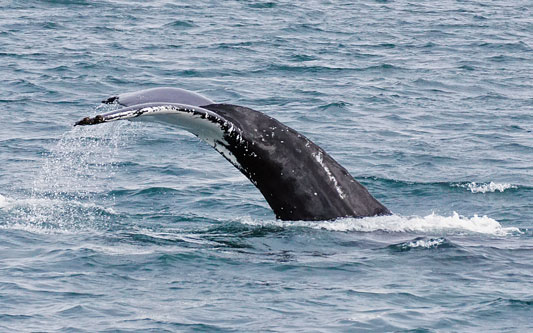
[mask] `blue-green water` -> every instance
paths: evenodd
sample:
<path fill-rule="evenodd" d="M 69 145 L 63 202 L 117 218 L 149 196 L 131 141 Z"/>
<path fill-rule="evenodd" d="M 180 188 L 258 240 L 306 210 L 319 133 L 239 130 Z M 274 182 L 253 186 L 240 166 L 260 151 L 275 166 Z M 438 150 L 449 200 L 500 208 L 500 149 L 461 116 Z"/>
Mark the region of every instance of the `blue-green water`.
<path fill-rule="evenodd" d="M 0 331 L 411 331 L 533 331 L 533 3 L 529 1 L 343 1 L 279 2 L 239 1 L 216 2 L 45 0 L 41 1 L 0 1 L 0 103 L 2 122 L 0 137 Z M 325 149 L 396 215 L 389 217 L 316 222 L 278 222 L 257 189 L 214 150 L 186 132 L 165 126 L 123 122 L 74 129 L 71 125 L 82 117 L 102 112 L 99 101 L 113 94 L 159 86 L 175 86 L 199 92 L 216 101 L 248 106 L 264 112 L 300 131 Z"/>

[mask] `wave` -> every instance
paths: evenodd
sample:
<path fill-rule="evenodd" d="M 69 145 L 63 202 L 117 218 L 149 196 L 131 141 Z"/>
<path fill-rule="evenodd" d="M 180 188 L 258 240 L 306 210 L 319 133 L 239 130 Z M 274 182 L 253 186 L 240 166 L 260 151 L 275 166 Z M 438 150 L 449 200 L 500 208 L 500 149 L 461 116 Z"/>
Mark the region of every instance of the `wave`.
<path fill-rule="evenodd" d="M 455 212 L 450 216 L 443 216 L 433 213 L 424 217 L 416 216 L 401 216 L 397 215 L 360 218 L 345 218 L 332 221 L 296 221 L 262 220 L 245 217 L 239 218 L 237 222 L 243 225 L 258 226 L 262 228 L 272 229 L 301 227 L 338 232 L 380 232 L 403 233 L 421 233 L 433 235 L 466 234 L 481 234 L 497 236 L 503 236 L 521 233 L 517 227 L 504 227 L 497 221 L 487 216 L 481 216 L 465 217 Z M 13 199 L 0 195 L 0 211 L 8 212 L 11 218 L 4 222 L 0 223 L 0 229 L 12 229 L 23 230 L 35 233 L 70 233 L 84 231 L 94 231 L 107 229 L 111 220 L 120 215 L 111 208 L 99 206 L 93 203 L 70 200 L 43 198 Z M 437 238 L 417 240 L 405 245 L 410 248 L 421 247 L 427 248 L 440 246 L 442 241 Z"/>
<path fill-rule="evenodd" d="M 196 26 L 192 21 L 186 20 L 175 20 L 175 21 L 165 24 L 164 27 L 177 28 L 182 28 L 180 29 L 189 28 L 196 27 Z"/>
<path fill-rule="evenodd" d="M 326 74 L 328 73 L 347 72 L 345 73 L 354 72 L 373 72 L 377 71 L 382 72 L 403 71 L 407 70 L 406 68 L 386 63 L 382 63 L 380 64 L 372 65 L 364 67 L 353 67 L 326 65 L 304 65 L 282 64 L 274 64 L 270 65 L 265 69 L 261 69 L 260 72 L 287 72 L 310 73 L 322 73 Z M 256 74 L 260 71 L 257 71 L 253 74 Z"/>
<path fill-rule="evenodd" d="M 333 221 L 296 221 L 262 220 L 249 217 L 238 218 L 236 222 L 242 225 L 258 226 L 262 228 L 272 229 L 300 227 L 339 232 L 381 232 L 408 233 L 421 233 L 433 235 L 464 234 L 480 234 L 500 236 L 522 233 L 519 228 L 502 226 L 498 221 L 487 216 L 480 216 L 466 217 L 455 212 L 450 216 L 443 216 L 433 213 L 426 216 L 403 216 L 397 215 L 360 218 L 344 218 Z M 72 198 L 41 198 L 13 199 L 0 195 L 0 212 L 7 212 L 11 218 L 0 224 L 1 229 L 20 229 L 40 233 L 58 233 L 107 229 L 111 220 L 115 220 L 120 214 L 111 208 Z M 409 245 L 410 247 L 431 246 L 436 245 L 430 242 L 423 241 Z"/>
<path fill-rule="evenodd" d="M 475 182 L 455 184 L 452 184 L 452 186 L 466 188 L 473 193 L 478 193 L 497 192 L 495 191 L 503 192 L 508 189 L 516 189 L 519 187 L 516 185 L 505 183 L 496 183 L 492 181 L 489 183 L 481 183 L 479 184 Z"/>
<path fill-rule="evenodd" d="M 389 188 L 410 187 L 414 185 L 425 186 L 433 186 L 443 188 L 464 188 L 473 193 L 502 192 L 509 190 L 514 190 L 518 189 L 528 191 L 533 189 L 531 186 L 521 184 L 501 183 L 495 182 L 493 181 L 480 183 L 472 181 L 456 182 L 421 182 L 404 180 L 364 176 L 356 176 L 355 178 L 359 180 L 364 184 L 378 183 L 382 183 Z"/>
<path fill-rule="evenodd" d="M 401 244 L 403 245 L 407 248 L 435 248 L 440 246 L 446 242 L 446 238 L 433 238 L 429 239 L 418 239 Z"/>
<path fill-rule="evenodd" d="M 392 250 L 402 252 L 418 249 L 424 250 L 425 249 L 449 248 L 455 246 L 449 241 L 445 237 L 433 238 L 429 238 L 419 237 L 415 239 L 410 241 L 391 245 L 388 247 Z"/>
<path fill-rule="evenodd" d="M 302 227 L 332 231 L 343 232 L 375 232 L 379 231 L 390 232 L 407 232 L 431 234 L 482 234 L 498 236 L 504 236 L 521 232 L 517 227 L 504 227 L 497 221 L 489 217 L 475 215 L 469 218 L 455 212 L 450 216 L 441 216 L 433 213 L 424 217 L 414 216 L 405 217 L 397 215 L 360 218 L 345 218 L 332 221 L 261 221 L 248 218 L 241 219 L 240 223 L 251 225 L 289 227 Z"/>

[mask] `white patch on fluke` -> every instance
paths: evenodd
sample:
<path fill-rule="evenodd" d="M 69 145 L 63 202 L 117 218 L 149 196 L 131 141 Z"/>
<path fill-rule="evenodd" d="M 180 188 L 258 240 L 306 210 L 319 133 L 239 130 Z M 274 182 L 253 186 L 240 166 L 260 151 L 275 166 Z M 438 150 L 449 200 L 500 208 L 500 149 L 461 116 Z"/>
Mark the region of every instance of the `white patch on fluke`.
<path fill-rule="evenodd" d="M 329 169 L 323 162 L 323 156 L 321 151 L 317 151 L 319 152 L 315 154 L 312 154 L 315 158 L 318 163 L 322 166 L 331 182 L 333 182 L 334 185 L 336 190 L 341 198 L 342 199 L 346 198 L 344 193 L 340 187 L 337 180 L 333 175 Z"/>
<path fill-rule="evenodd" d="M 225 139 L 225 135 L 232 135 L 235 131 L 237 142 L 243 142 L 241 133 L 235 128 L 233 124 L 221 118 L 211 111 L 199 108 L 187 107 L 180 108 L 173 105 L 156 106 L 143 108 L 134 112 L 128 110 L 129 116 L 121 115 L 117 119 L 131 118 L 135 112 L 140 113 L 140 116 L 130 119 L 138 121 L 151 121 L 173 125 L 184 129 L 195 135 L 211 146 L 221 154 L 231 163 L 241 170 L 241 166 L 238 162 L 236 157 L 226 148 L 230 145 Z M 202 112 L 202 114 L 197 113 Z"/>

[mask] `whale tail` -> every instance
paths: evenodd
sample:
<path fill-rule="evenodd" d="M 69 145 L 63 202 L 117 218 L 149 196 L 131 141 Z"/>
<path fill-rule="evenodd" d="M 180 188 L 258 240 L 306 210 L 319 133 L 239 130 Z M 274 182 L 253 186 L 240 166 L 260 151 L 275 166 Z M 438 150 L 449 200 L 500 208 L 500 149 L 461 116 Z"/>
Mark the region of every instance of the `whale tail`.
<path fill-rule="evenodd" d="M 201 95 L 199 100 L 196 95 L 185 94 L 187 102 L 193 104 L 177 103 L 177 100 L 183 100 L 183 94 L 180 89 L 178 97 L 167 98 L 162 102 L 153 101 L 161 98 L 161 94 L 143 92 L 140 96 L 133 93 L 124 98 L 122 95 L 105 101 L 133 104 L 112 112 L 78 121 L 75 125 L 91 125 L 124 119 L 161 122 L 184 128 L 209 144 L 245 175 L 261 192 L 278 218 L 284 220 L 330 220 L 342 217 L 360 217 L 391 214 L 389 210 L 377 200 L 338 163 L 321 148 L 303 135 L 273 118 L 255 110 L 237 105 L 211 103 L 195 105 L 206 102 Z M 141 104 L 134 104 L 138 100 Z"/>

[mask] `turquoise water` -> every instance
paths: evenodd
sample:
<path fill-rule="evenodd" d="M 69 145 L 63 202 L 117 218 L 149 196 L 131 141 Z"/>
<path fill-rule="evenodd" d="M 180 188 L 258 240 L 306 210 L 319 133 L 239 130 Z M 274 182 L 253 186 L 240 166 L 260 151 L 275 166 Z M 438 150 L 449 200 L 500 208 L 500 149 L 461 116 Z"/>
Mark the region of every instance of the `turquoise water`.
<path fill-rule="evenodd" d="M 243 331 L 438 331 L 533 331 L 533 26 L 531 1 L 450 1 L 274 2 L 240 1 L 213 2 L 44 0 L 0 2 L 0 104 L 3 123 L 0 138 L 0 331 Z M 162 125 L 122 122 L 79 128 L 71 125 L 81 118 L 108 110 L 98 102 L 112 94 L 169 85 L 199 92 L 216 101 L 244 105 L 267 113 L 306 135 L 330 153 L 395 214 L 389 217 L 313 222 L 283 222 L 276 219 L 257 189 L 221 156 L 187 132 Z"/>

